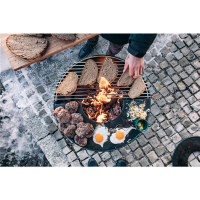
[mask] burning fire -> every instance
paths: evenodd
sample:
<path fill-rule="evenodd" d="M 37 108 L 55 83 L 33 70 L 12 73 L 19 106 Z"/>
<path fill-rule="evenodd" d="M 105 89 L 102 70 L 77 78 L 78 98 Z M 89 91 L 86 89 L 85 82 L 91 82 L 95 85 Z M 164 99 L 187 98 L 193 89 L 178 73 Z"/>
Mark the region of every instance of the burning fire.
<path fill-rule="evenodd" d="M 96 111 L 95 116 L 91 116 L 88 111 L 87 113 L 89 118 L 94 120 L 95 118 L 97 123 L 98 122 L 101 123 L 106 121 L 108 117 L 108 115 L 105 111 L 104 108 L 104 104 L 109 104 L 113 100 L 112 97 L 121 97 L 124 95 L 117 95 L 118 93 L 111 88 L 109 87 L 111 86 L 109 82 L 105 77 L 101 77 L 99 84 L 99 87 L 100 91 L 97 96 L 95 96 L 92 98 L 90 103 L 94 106 L 96 107 Z M 83 100 L 82 103 L 86 105 L 89 105 L 89 103 Z M 88 98 L 91 98 L 91 96 L 88 96 Z"/>

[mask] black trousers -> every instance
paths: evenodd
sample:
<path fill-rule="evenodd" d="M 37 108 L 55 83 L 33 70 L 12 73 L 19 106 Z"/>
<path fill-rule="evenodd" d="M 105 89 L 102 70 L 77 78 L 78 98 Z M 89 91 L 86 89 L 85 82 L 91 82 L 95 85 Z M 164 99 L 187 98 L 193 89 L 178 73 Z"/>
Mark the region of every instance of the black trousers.
<path fill-rule="evenodd" d="M 121 45 L 115 44 L 109 41 L 109 47 L 107 51 L 106 50 L 106 55 L 115 56 L 117 54 L 123 49 L 124 45 Z M 89 39 L 87 42 L 92 46 L 94 46 L 98 43 L 99 35 L 98 35 L 94 37 Z"/>

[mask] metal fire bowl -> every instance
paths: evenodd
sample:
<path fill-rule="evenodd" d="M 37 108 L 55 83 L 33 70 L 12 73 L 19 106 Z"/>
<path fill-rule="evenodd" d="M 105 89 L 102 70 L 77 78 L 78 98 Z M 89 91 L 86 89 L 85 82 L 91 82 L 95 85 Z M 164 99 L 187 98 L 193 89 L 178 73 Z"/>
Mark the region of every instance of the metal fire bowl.
<path fill-rule="evenodd" d="M 188 165 L 188 158 L 190 155 L 191 154 L 196 151 L 200 151 L 200 137 L 196 136 L 194 137 L 187 138 L 183 140 L 182 140 L 180 144 L 177 146 L 175 150 L 172 158 L 172 162 L 173 166 L 179 167 L 177 166 L 183 166 L 187 167 Z"/>
<path fill-rule="evenodd" d="M 105 126 L 109 128 L 127 128 L 131 126 L 134 126 L 134 120 L 133 122 L 129 122 L 127 118 L 127 111 L 129 110 L 129 106 L 128 105 L 133 101 L 134 101 L 138 104 L 143 104 L 145 101 L 145 110 L 151 108 L 151 100 L 150 95 L 147 84 L 146 87 L 149 96 L 145 97 L 147 95 L 141 95 L 141 99 L 140 97 L 135 99 L 134 100 L 127 97 L 126 99 L 120 99 L 123 100 L 119 103 L 121 103 L 122 110 L 119 116 L 115 119 L 106 123 L 104 123 Z M 140 133 L 140 131 L 134 129 L 129 132 L 129 133 L 126 137 L 124 143 L 118 144 L 114 144 L 109 141 L 109 139 L 104 143 L 103 148 L 99 145 L 93 142 L 93 138 L 89 138 L 87 144 L 84 148 L 89 149 L 87 150 L 100 151 L 102 152 L 107 151 L 111 151 L 125 146 L 133 141 Z M 88 118 L 88 117 L 83 111 L 81 103 L 79 103 L 79 107 L 77 112 L 81 114 L 84 118 L 84 122 L 92 124 L 95 128 L 99 123 L 96 122 Z M 102 61 L 107 57 L 103 55 L 99 56 L 97 56 L 99 55 L 88 58 L 87 58 L 74 64 L 70 70 L 73 70 L 73 67 L 77 65 L 80 62 L 87 61 L 85 60 L 92 59 L 96 61 Z M 56 100 L 56 95 L 54 95 L 54 109 L 55 109 L 60 106 L 64 107 L 65 109 L 65 104 L 71 100 Z M 108 56 L 109 57 L 110 57 L 115 61 L 119 61 L 119 60 L 123 61 L 121 58 Z M 71 142 L 75 143 L 74 139 L 68 138 Z M 149 113 L 147 113 L 147 120 L 149 116 Z M 64 78 L 62 76 L 61 82 Z M 73 101 L 77 99 L 71 99 Z M 129 88 L 131 87 L 127 87 L 127 89 Z"/>
<path fill-rule="evenodd" d="M 144 110 L 149 109 L 150 109 L 151 105 L 151 99 L 138 99 L 132 100 L 124 100 L 123 103 L 123 107 L 121 112 L 119 116 L 115 119 L 106 123 L 104 123 L 105 126 L 109 128 L 114 128 L 118 127 L 120 128 L 124 128 L 128 127 L 133 126 L 134 122 L 135 121 L 132 122 L 128 121 L 127 114 L 128 109 L 129 111 L 129 104 L 133 101 L 134 101 L 138 104 L 143 104 L 145 101 L 145 106 Z M 84 148 L 95 151 L 111 151 L 122 147 L 125 146 L 134 140 L 140 133 L 140 131 L 134 129 L 129 132 L 129 133 L 126 137 L 124 143 L 116 144 L 111 143 L 109 139 L 104 143 L 103 148 L 99 145 L 93 142 L 93 138 L 89 138 L 87 144 Z M 83 115 L 85 124 L 86 123 L 90 123 L 95 127 L 100 124 L 88 118 L 88 117 L 83 111 L 81 103 L 79 103 L 79 107 L 77 112 Z M 55 105 L 54 109 L 60 106 L 65 107 L 65 104 L 55 104 L 54 107 Z M 74 143 L 75 143 L 74 139 L 68 138 L 69 139 Z M 147 115 L 147 120 L 149 116 L 149 112 Z"/>

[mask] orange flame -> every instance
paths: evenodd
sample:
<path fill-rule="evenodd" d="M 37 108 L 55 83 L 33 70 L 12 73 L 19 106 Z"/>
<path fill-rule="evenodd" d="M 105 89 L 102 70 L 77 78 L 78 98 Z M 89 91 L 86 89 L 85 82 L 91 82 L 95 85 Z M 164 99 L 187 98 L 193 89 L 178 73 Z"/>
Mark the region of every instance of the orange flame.
<path fill-rule="evenodd" d="M 97 122 L 101 123 L 106 121 L 108 116 L 104 110 L 103 108 L 104 108 L 103 104 L 106 104 L 111 102 L 112 98 L 113 97 L 117 95 L 113 95 L 118 93 L 114 91 L 115 90 L 109 87 L 111 86 L 109 82 L 105 77 L 101 77 L 99 84 L 99 86 L 100 92 L 96 95 L 98 96 L 94 96 L 94 99 L 91 99 L 90 102 L 92 105 L 98 108 L 96 113 L 95 116 L 91 117 L 89 113 L 87 113 L 89 118 L 92 119 L 96 119 L 96 123 Z M 88 105 L 88 103 L 84 103 L 84 101 L 82 102 L 86 105 Z M 119 97 L 121 97 L 121 95 L 117 96 Z M 90 98 L 89 95 L 88 98 Z"/>

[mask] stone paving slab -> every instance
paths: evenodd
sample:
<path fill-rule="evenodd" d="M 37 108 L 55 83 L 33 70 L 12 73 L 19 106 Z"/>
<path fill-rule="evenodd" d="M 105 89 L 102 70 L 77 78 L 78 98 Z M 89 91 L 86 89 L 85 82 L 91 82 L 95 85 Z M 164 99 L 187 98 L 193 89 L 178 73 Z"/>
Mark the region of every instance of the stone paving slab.
<path fill-rule="evenodd" d="M 53 105 L 53 93 L 56 87 L 56 83 L 64 72 L 74 63 L 79 62 L 78 53 L 85 42 L 79 44 L 69 49 L 65 50 L 16 72 L 8 69 L 0 73 L 0 77 L 2 84 L 6 90 L 13 94 L 12 97 L 18 107 L 24 114 L 24 121 L 29 125 L 29 130 L 36 139 L 39 140 L 38 144 L 43 148 L 46 155 L 48 149 L 46 144 L 56 146 L 56 150 L 60 156 L 53 158 L 57 154 L 49 153 L 47 158 L 53 166 L 57 166 L 56 161 L 59 160 L 59 163 L 65 163 L 65 166 L 86 166 L 90 157 L 94 157 L 101 166 L 114 166 L 119 158 L 123 158 L 127 160 L 129 166 L 133 167 L 146 166 L 160 167 L 167 166 L 172 166 L 171 158 L 176 147 L 180 143 L 182 139 L 193 136 L 200 136 L 199 126 L 200 128 L 200 102 L 199 104 L 200 94 L 199 90 L 200 84 L 200 34 L 193 35 L 189 34 L 159 34 L 145 56 L 145 69 L 143 77 L 149 86 L 152 97 L 151 113 L 148 121 L 151 126 L 147 131 L 140 134 L 137 139 L 121 149 L 110 152 L 103 153 L 90 151 L 71 143 L 63 134 L 58 131 L 57 123 L 52 115 Z M 109 43 L 100 36 L 100 41 L 92 53 L 87 57 L 100 54 L 105 54 Z M 123 59 L 126 58 L 128 44 L 124 48 L 117 56 Z M 197 156 L 191 166 L 195 165 L 199 158 Z M 39 122 L 40 130 L 33 128 Z M 13 90 L 17 84 L 17 91 Z M 33 119 L 33 125 L 29 119 Z"/>

